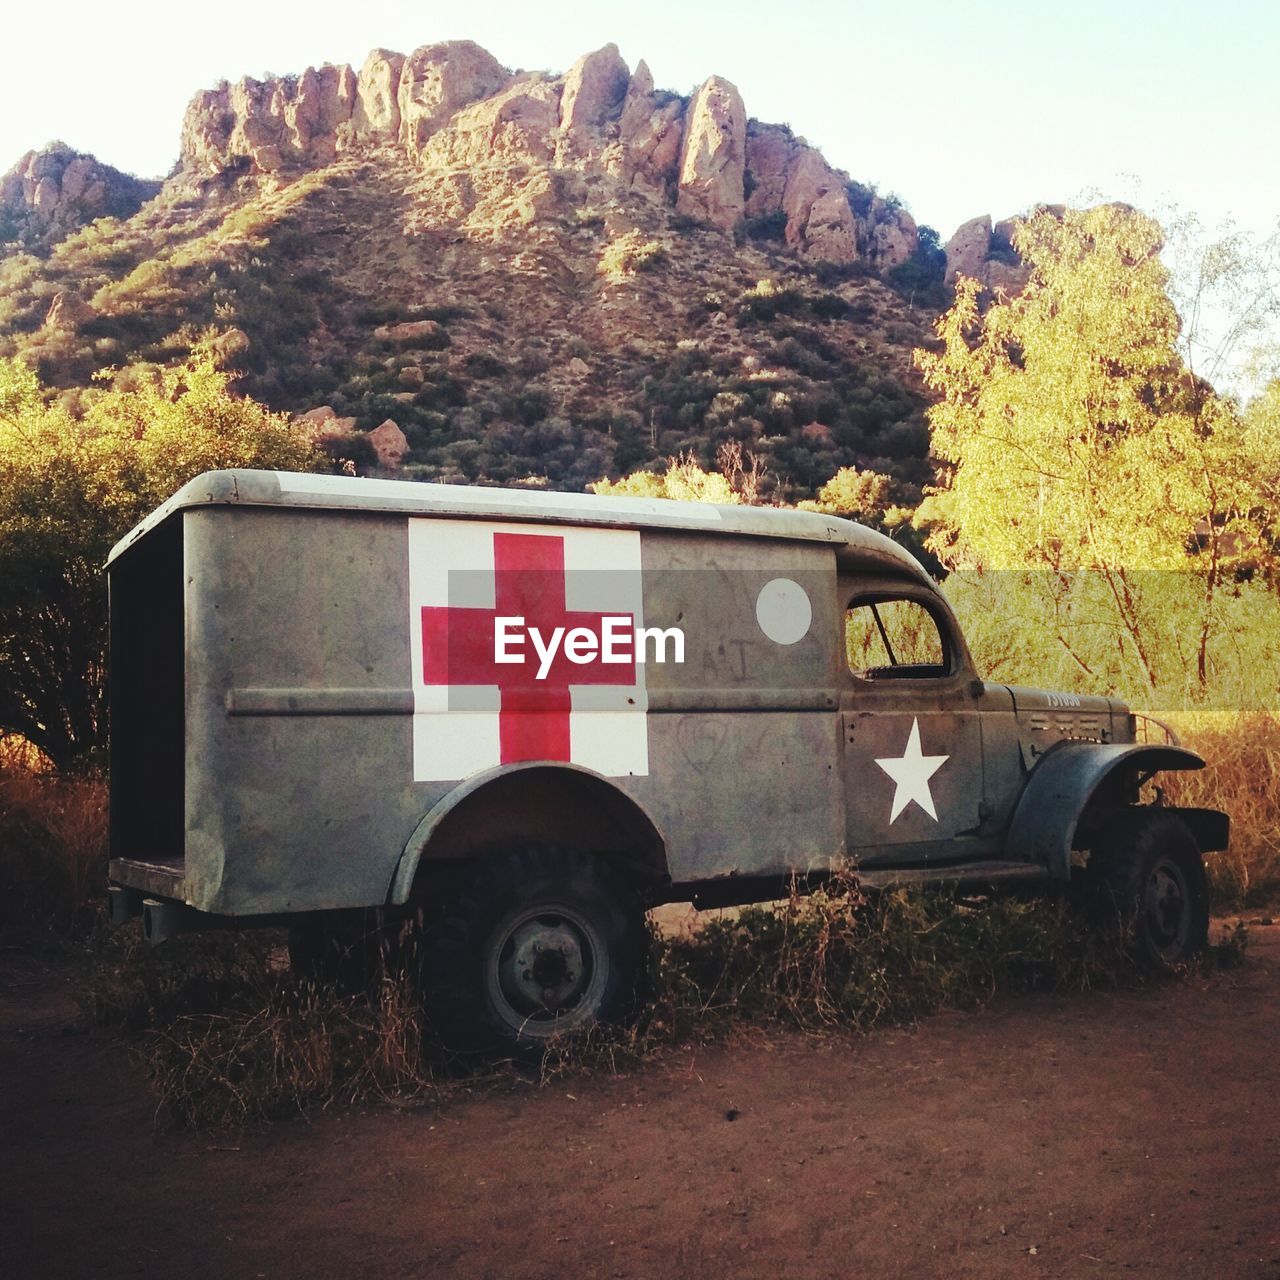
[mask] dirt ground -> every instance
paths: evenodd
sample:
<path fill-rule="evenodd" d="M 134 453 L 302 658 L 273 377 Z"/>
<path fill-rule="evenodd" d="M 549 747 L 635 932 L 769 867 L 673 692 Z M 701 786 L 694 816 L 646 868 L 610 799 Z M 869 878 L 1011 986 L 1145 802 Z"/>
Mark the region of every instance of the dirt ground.
<path fill-rule="evenodd" d="M 0 1273 L 7 1277 L 342 1277 L 1022 1277 L 1280 1277 L 1280 927 L 1257 927 L 1244 969 L 1143 991 L 999 1000 L 978 1013 L 931 1017 L 915 1028 L 819 1040 L 793 1035 L 677 1053 L 635 1074 L 484 1092 L 437 1108 L 348 1110 L 227 1135 L 160 1132 L 153 1123 L 153 1104 L 123 1043 L 85 1028 L 75 1012 L 70 976 L 9 956 L 0 972 Z"/>

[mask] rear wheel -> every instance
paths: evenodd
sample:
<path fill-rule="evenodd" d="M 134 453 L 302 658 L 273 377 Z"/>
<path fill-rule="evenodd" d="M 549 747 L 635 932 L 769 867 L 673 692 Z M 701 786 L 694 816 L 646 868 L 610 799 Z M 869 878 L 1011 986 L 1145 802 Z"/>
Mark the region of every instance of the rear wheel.
<path fill-rule="evenodd" d="M 427 927 L 422 940 L 419 979 L 427 1019 L 449 1047 L 536 1056 L 554 1037 L 624 1020 L 634 1010 L 645 963 L 648 938 L 642 904 L 633 887 L 602 858 L 533 845 L 483 858 L 463 870 L 452 882 L 432 886 L 433 901 L 426 904 Z"/>
<path fill-rule="evenodd" d="M 1086 878 L 1088 906 L 1096 922 L 1106 929 L 1123 931 L 1136 958 L 1150 967 L 1160 968 L 1184 962 L 1207 945 L 1208 921 L 1208 886 L 1202 855 L 1189 829 L 1175 814 L 1150 810 L 1128 812 L 1111 825 L 1091 852 Z"/>

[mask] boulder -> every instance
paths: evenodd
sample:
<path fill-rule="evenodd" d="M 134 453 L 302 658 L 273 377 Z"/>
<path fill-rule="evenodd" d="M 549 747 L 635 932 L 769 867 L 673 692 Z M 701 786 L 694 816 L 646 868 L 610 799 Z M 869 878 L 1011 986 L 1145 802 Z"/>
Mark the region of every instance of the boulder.
<path fill-rule="evenodd" d="M 989 215 L 983 215 L 963 223 L 949 240 L 945 248 L 946 260 L 945 283 L 951 286 L 959 275 L 963 275 L 981 279 L 983 265 L 987 259 L 991 248 L 992 232 L 992 222 Z"/>
<path fill-rule="evenodd" d="M 339 440 L 354 434 L 357 420 L 353 417 L 339 417 L 331 406 L 321 406 L 295 418 L 294 423 L 306 440 L 313 444 L 318 445 L 326 441 Z"/>
<path fill-rule="evenodd" d="M 743 216 L 745 201 L 744 187 L 746 126 L 745 110 L 737 88 L 722 77 L 712 76 L 696 91 L 687 111 L 680 159 L 676 207 L 679 212 L 702 218 L 725 230 L 731 230 Z"/>
<path fill-rule="evenodd" d="M 337 417 L 336 411 L 330 405 L 322 405 L 296 416 L 295 421 L 300 424 L 306 424 L 317 426 Z"/>
<path fill-rule="evenodd" d="M 440 325 L 436 320 L 425 319 L 380 326 L 374 330 L 374 337 L 381 339 L 405 343 L 427 338 L 433 338 L 442 330 Z"/>
<path fill-rule="evenodd" d="M 219 366 L 226 366 L 249 349 L 251 344 L 248 335 L 238 327 L 233 327 L 219 334 L 210 341 L 209 346 Z"/>
<path fill-rule="evenodd" d="M 57 293 L 53 299 L 45 320 L 45 325 L 52 330 L 67 331 L 75 331 L 81 323 L 94 317 L 96 313 L 93 307 L 74 292 L 64 290 Z"/>
<path fill-rule="evenodd" d="M 379 426 L 369 433 L 369 440 L 377 457 L 379 466 L 389 469 L 397 469 L 409 449 L 409 443 L 404 433 L 394 420 L 386 419 Z"/>

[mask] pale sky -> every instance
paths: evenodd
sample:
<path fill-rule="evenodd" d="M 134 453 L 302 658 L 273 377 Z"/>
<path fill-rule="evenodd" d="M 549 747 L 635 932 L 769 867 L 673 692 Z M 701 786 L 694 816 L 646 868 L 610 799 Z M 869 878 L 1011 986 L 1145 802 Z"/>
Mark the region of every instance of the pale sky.
<path fill-rule="evenodd" d="M 583 52 L 613 40 L 630 65 L 645 57 L 659 86 L 685 92 L 714 72 L 738 85 L 750 116 L 790 124 L 851 176 L 901 195 L 916 217 L 948 237 L 960 222 L 984 212 L 1000 218 L 1038 201 L 1078 201 L 1086 192 L 1128 196 L 1149 207 L 1173 202 L 1212 225 L 1228 215 L 1256 233 L 1273 228 L 1280 213 L 1277 135 L 1280 131 L 1280 4 L 1263 0 L 1119 0 L 1060 3 L 930 0 L 823 3 L 819 0 L 662 0 L 617 6 L 550 0 L 492 0 L 467 6 L 435 6 L 379 0 L 277 4 L 236 0 L 190 6 L 150 0 L 40 4 L 19 0 L 0 25 L 0 172 L 26 150 L 57 138 L 139 176 L 162 175 L 176 159 L 181 115 L 192 93 L 223 78 L 293 72 L 327 61 L 359 63 L 375 45 L 404 51 L 445 38 L 474 38 L 508 66 L 562 70 Z"/>

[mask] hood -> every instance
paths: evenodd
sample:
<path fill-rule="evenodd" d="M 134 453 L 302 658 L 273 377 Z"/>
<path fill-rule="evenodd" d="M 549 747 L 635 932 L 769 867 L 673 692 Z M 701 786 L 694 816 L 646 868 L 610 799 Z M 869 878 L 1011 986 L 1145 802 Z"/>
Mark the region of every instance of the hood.
<path fill-rule="evenodd" d="M 1024 752 L 1031 759 L 1037 758 L 1059 741 L 1076 740 L 1104 743 L 1128 742 L 1134 740 L 1131 719 L 1124 703 L 1104 697 L 1006 685 L 1012 698 Z"/>

